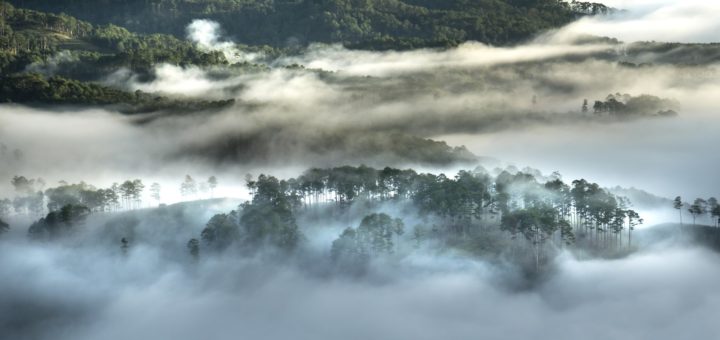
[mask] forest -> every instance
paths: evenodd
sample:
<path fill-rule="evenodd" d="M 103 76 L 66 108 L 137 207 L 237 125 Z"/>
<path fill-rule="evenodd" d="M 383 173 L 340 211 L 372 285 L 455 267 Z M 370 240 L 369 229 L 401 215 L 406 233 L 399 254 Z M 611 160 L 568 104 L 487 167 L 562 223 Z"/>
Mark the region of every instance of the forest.
<path fill-rule="evenodd" d="M 558 172 L 546 177 L 534 169 L 494 169 L 491 173 L 481 167 L 470 171 L 462 170 L 452 177 L 442 174 L 420 173 L 410 169 L 357 167 L 345 166 L 333 168 L 312 168 L 295 178 L 281 179 L 266 175 L 246 175 L 246 188 L 252 198 L 231 211 L 212 216 L 197 236 L 173 246 L 178 248 L 187 247 L 188 254 L 196 260 L 201 256 L 221 256 L 230 249 L 244 256 L 267 252 L 283 257 L 308 251 L 306 232 L 310 225 L 333 225 L 349 221 L 352 215 L 362 216 L 359 225 L 345 228 L 331 243 L 325 245 L 325 255 L 338 271 L 357 275 L 364 272 L 372 261 L 403 258 L 417 251 L 445 252 L 452 250 L 490 261 L 511 261 L 533 276 L 541 275 L 561 250 L 581 252 L 590 256 L 611 258 L 627 256 L 640 248 L 633 241 L 633 231 L 644 221 L 628 199 L 583 179 L 565 183 Z M 135 242 L 132 212 L 159 204 L 164 191 L 179 190 L 184 198 L 211 199 L 220 184 L 215 175 L 199 182 L 188 174 L 177 188 L 163 188 L 156 182 L 147 187 L 141 179 L 128 180 L 100 189 L 84 182 L 47 188 L 44 180 L 15 176 L 12 181 L 16 197 L 0 199 L 0 217 L 6 219 L 11 216 L 43 216 L 26 228 L 30 239 L 51 241 L 84 232 L 82 226 L 91 214 L 105 216 L 104 231 L 118 236 L 117 245 L 127 252 Z M 673 203 L 682 224 L 683 213 L 692 215 L 692 224 L 707 215 L 717 225 L 720 215 L 720 206 L 716 198 L 700 199 L 685 204 L 679 196 Z M 10 226 L 2 221 L 2 230 L 6 233 Z M 151 202 L 143 202 L 143 197 L 150 197 Z"/>
<path fill-rule="evenodd" d="M 62 50 L 75 51 L 82 62 L 82 70 L 77 70 L 79 76 L 96 76 L 99 71 L 110 68 L 127 67 L 137 70 L 148 70 L 153 64 L 165 62 L 207 65 L 226 63 L 225 57 L 220 52 L 204 52 L 197 49 L 192 43 L 167 35 L 158 34 L 140 35 L 130 32 L 124 28 L 114 25 L 96 26 L 64 14 L 52 14 L 14 7 L 3 0 L 0 4 L 0 70 L 5 74 L 22 71 L 28 65 L 47 58 Z"/>
<path fill-rule="evenodd" d="M 304 69 L 302 64 L 288 63 L 305 51 L 300 46 L 279 48 L 262 45 L 233 44 L 230 50 L 204 47 L 198 42 L 188 41 L 183 34 L 170 35 L 134 28 L 143 33 L 135 33 L 113 23 L 92 23 L 78 19 L 65 13 L 75 13 L 71 10 L 56 14 L 15 7 L 4 0 L 0 5 L 0 73 L 3 85 L 0 89 L 0 101 L 31 104 L 116 105 L 121 112 L 130 113 L 179 110 L 184 111 L 213 110 L 231 105 L 233 101 L 227 97 L 209 101 L 204 98 L 169 98 L 165 93 L 144 93 L 133 90 L 125 84 L 114 83 L 109 80 L 129 72 L 134 78 L 146 83 L 158 78 L 158 65 L 173 65 L 183 68 L 199 67 L 203 68 L 226 67 L 214 70 L 220 78 L 257 73 L 265 73 L 281 68 L 320 74 L 323 78 L 362 83 L 360 79 L 337 76 L 320 69 Z M 617 100 L 610 102 L 612 94 L 604 101 L 596 101 L 592 108 L 594 113 L 609 113 L 616 118 L 643 115 L 674 116 L 680 107 L 671 100 L 644 94 L 631 100 L 628 94 L 618 95 Z M 626 56 L 646 57 L 655 54 L 658 63 L 687 63 L 685 59 L 692 52 L 694 62 L 710 63 L 715 45 L 702 46 L 636 43 L 630 45 L 620 67 L 639 67 Z M 498 2 L 494 5 L 484 4 L 494 9 L 505 6 L 550 8 L 557 6 L 570 8 L 571 12 L 592 15 L 606 14 L 612 11 L 598 4 L 551 2 L 512 4 Z M 608 56 L 605 51 L 592 56 L 617 61 L 618 56 Z M 59 9 L 39 6 L 39 1 L 22 5 L 47 10 Z M 451 5 L 445 3 L 428 6 L 439 10 L 445 6 L 466 6 L 462 4 Z M 83 7 L 84 2 L 72 2 L 68 8 Z M 476 38 L 463 38 L 448 46 L 454 46 L 469 39 L 483 41 Z M 249 8 L 259 4 L 243 3 L 236 8 Z M 163 3 L 144 2 L 160 8 L 164 7 Z M 333 40 L 313 39 L 312 42 L 337 42 Z M 107 7 L 120 6 L 120 2 L 109 2 Z M 189 26 L 185 21 L 181 31 L 186 33 Z M 609 39 L 611 46 L 621 42 Z M 536 27 L 533 32 L 541 32 L 543 27 Z M 258 56 L 249 61 L 242 58 Z M 401 46 L 391 41 L 390 46 Z M 53 3 L 64 8 L 61 2 Z M 353 2 L 347 6 L 360 5 Z M 223 23 L 223 30 L 229 27 Z"/>
<path fill-rule="evenodd" d="M 338 43 L 360 48 L 379 49 L 402 49 L 455 46 L 464 41 L 473 40 L 495 44 L 517 43 L 540 31 L 561 26 L 584 15 L 605 14 L 613 10 L 599 3 L 575 2 L 570 3 L 556 0 L 486 0 L 482 1 L 394 0 L 324 0 L 242 1 L 134 0 L 104 1 L 100 4 L 73 0 L 35 1 L 13 0 L 12 4 L 50 12 L 63 12 L 94 23 L 121 25 L 138 32 L 171 34 L 179 37 L 184 35 L 185 26 L 192 20 L 201 17 L 217 21 L 241 43 L 252 45 L 267 45 L 282 47 L 313 42 Z"/>
<path fill-rule="evenodd" d="M 438 250 L 457 249 L 472 255 L 495 260 L 507 256 L 537 273 L 559 249 L 577 248 L 599 256 L 616 256 L 633 251 L 632 231 L 644 221 L 626 198 L 615 196 L 599 186 L 582 179 L 566 184 L 557 173 L 545 178 L 536 170 L 496 169 L 494 175 L 479 167 L 471 171 L 461 171 L 453 177 L 387 167 L 383 169 L 346 166 L 326 169 L 309 169 L 297 178 L 281 179 L 265 175 L 246 177 L 246 185 L 252 199 L 240 205 L 237 210 L 213 216 L 199 235 L 186 243 L 195 258 L 201 253 L 221 251 L 230 247 L 249 254 L 267 250 L 292 252 L 303 248 L 303 228 L 296 221 L 301 220 L 323 225 L 336 223 L 351 211 L 364 215 L 359 226 L 346 228 L 328 248 L 328 255 L 347 271 L 361 270 L 373 257 L 382 257 L 421 247 L 432 246 Z M 49 240 L 68 235 L 91 214 L 115 215 L 148 206 L 142 202 L 145 185 L 142 180 L 128 180 L 106 189 L 98 189 L 86 183 L 68 184 L 46 189 L 43 180 L 16 176 L 12 181 L 17 197 L 0 201 L 3 214 L 45 215 L 30 226 L 28 232 L 31 238 Z M 215 176 L 199 183 L 188 174 L 179 187 L 183 197 L 211 197 L 219 182 Z M 160 200 L 162 189 L 154 182 L 148 189 L 156 205 Z M 415 225 L 406 225 L 404 214 L 414 215 L 412 210 L 420 217 Z M 134 242 L 131 235 L 123 235 L 123 248 Z M 117 224 L 108 223 L 105 228 L 118 228 Z M 392 216 L 383 211 L 395 210 Z"/>

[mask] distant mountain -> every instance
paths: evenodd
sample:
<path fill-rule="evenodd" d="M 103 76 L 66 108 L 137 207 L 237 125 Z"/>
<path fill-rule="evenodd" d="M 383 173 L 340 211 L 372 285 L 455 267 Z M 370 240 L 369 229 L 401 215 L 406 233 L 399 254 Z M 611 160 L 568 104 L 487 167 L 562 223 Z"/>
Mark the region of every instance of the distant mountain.
<path fill-rule="evenodd" d="M 634 236 L 641 245 L 651 245 L 655 244 L 668 245 L 701 245 L 720 253 L 720 228 L 712 226 L 686 224 L 682 225 L 675 223 L 667 223 L 641 229 L 636 232 Z"/>
<path fill-rule="evenodd" d="M 628 198 L 633 204 L 633 207 L 639 209 L 650 210 L 664 208 L 672 208 L 672 199 L 655 195 L 643 190 L 634 188 L 624 188 L 618 186 L 609 189 L 610 192 L 616 195 Z"/>
<path fill-rule="evenodd" d="M 559 0 L 98 0 L 94 1 L 74 0 L 11 0 L 17 6 L 58 13 L 66 13 L 97 24 L 113 24 L 123 26 L 137 32 L 173 34 L 178 37 L 185 36 L 185 28 L 193 19 L 204 18 L 218 21 L 235 40 L 246 44 L 282 47 L 313 42 L 342 43 L 348 46 L 372 49 L 402 49 L 439 46 L 453 46 L 465 41 L 472 40 L 494 44 L 507 44 L 525 40 L 539 32 L 564 25 L 584 15 L 608 13 L 611 9 L 599 3 L 575 2 L 570 3 Z"/>

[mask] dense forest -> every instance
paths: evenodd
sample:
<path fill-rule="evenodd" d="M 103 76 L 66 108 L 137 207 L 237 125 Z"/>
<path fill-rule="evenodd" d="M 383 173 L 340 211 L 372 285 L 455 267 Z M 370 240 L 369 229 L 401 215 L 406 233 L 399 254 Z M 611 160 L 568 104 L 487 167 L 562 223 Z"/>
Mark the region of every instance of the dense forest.
<path fill-rule="evenodd" d="M 125 88 L 112 88 L 108 83 L 98 84 L 120 70 L 130 70 L 141 82 L 154 79 L 156 65 L 167 64 L 181 67 L 194 66 L 204 67 L 227 66 L 220 74 L 220 78 L 250 72 L 263 72 L 279 66 L 310 73 L 316 73 L 325 80 L 340 83 L 350 81 L 358 85 L 365 83 L 372 87 L 376 87 L 372 80 L 334 76 L 321 70 L 304 70 L 301 65 L 271 65 L 270 59 L 301 51 L 263 46 L 234 45 L 234 53 L 254 53 L 262 57 L 258 64 L 242 61 L 231 66 L 226 52 L 201 48 L 180 34 L 180 38 L 145 30 L 146 34 L 137 34 L 114 24 L 92 24 L 63 13 L 55 14 L 15 7 L 7 2 L 0 2 L 0 75 L 3 85 L 0 89 L 0 102 L 47 104 L 104 105 L 118 104 L 121 112 L 149 112 L 164 109 L 176 109 L 187 111 L 221 108 L 231 104 L 232 100 L 218 100 L 170 98 L 166 95 L 137 92 L 131 93 Z M 646 115 L 673 116 L 679 105 L 668 100 L 650 96 L 631 97 L 619 94 L 610 96 L 604 101 L 596 101 L 591 109 L 596 113 L 607 113 L 616 117 Z M 624 53 L 626 60 L 651 54 L 658 55 L 658 62 L 687 63 L 692 61 L 706 63 L 714 61 L 716 46 L 681 46 L 645 43 L 637 43 L 629 46 Z M 610 10 L 598 4 L 557 2 L 517 3 L 496 2 L 492 8 L 527 8 L 560 6 L 574 13 L 597 14 L 605 13 Z M 457 3 L 435 3 L 429 8 L 446 11 L 468 5 Z M 690 60 L 678 59 L 677 49 L 692 50 L 697 55 Z M 39 2 L 26 2 L 21 5 L 52 10 L 58 9 L 39 6 Z M 625 67 L 639 67 L 628 60 L 619 64 Z M 470 39 L 484 41 L 475 36 L 456 40 L 454 44 Z M 595 57 L 615 59 L 619 56 L 607 56 L 604 51 Z M 71 2 L 67 7 L 84 6 L 85 2 Z M 244 3 L 237 8 L 249 8 L 259 3 Z M 163 9 L 164 3 L 144 2 Z M 108 2 L 108 9 L 120 2 Z M 213 8 L 221 8 L 222 4 L 214 3 Z M 587 103 L 581 110 L 588 112 Z M 477 6 L 491 6 L 489 2 Z M 620 42 L 608 40 L 611 45 Z M 66 6 L 57 1 L 56 6 Z M 400 46 L 394 41 L 390 46 Z M 495 75 L 482 75 L 491 78 Z"/>
<path fill-rule="evenodd" d="M 190 42 L 178 39 L 172 36 L 159 34 L 139 35 L 114 25 L 96 26 L 64 14 L 51 14 L 14 7 L 3 0 L 0 4 L 0 70 L 4 73 L 20 72 L 28 65 L 54 55 L 61 50 L 74 51 L 73 57 L 79 59 L 82 70 L 76 70 L 84 73 L 85 77 L 97 76 L 100 70 L 115 69 L 122 67 L 128 67 L 135 70 L 148 70 L 153 64 L 165 62 L 179 64 L 209 65 L 227 63 L 222 52 L 212 52 L 200 51 Z"/>
<path fill-rule="evenodd" d="M 608 13 L 611 9 L 598 3 L 576 2 L 569 3 L 556 0 L 485 0 L 481 1 L 443 0 L 286 0 L 279 1 L 261 0 L 208 0 L 200 1 L 178 0 L 114 0 L 91 2 L 70 0 L 32 1 L 10 1 L 18 6 L 59 13 L 63 12 L 94 23 L 121 25 L 135 31 L 149 33 L 161 32 L 181 37 L 190 21 L 197 18 L 206 18 L 217 21 L 238 41 L 246 44 L 282 47 L 313 42 L 339 42 L 350 46 L 374 49 L 405 49 L 423 47 L 453 46 L 465 41 L 473 40 L 494 44 L 506 44 L 522 41 L 541 31 L 565 25 L 583 15 Z"/>
<path fill-rule="evenodd" d="M 644 220 L 633 208 L 630 201 L 583 179 L 565 183 L 557 172 L 547 177 L 532 169 L 495 169 L 491 173 L 480 167 L 449 177 L 443 174 L 419 173 L 411 169 L 356 167 L 345 166 L 333 168 L 312 168 L 295 178 L 283 179 L 265 175 L 245 177 L 251 199 L 232 211 L 212 216 L 197 237 L 175 247 L 186 247 L 189 255 L 196 259 L 205 254 L 220 254 L 230 250 L 248 255 L 267 252 L 284 257 L 292 253 L 305 251 L 307 238 L 304 234 L 315 225 L 342 225 L 357 216 L 361 217 L 359 225 L 346 227 L 326 248 L 326 257 L 339 270 L 355 274 L 362 273 L 373 260 L 399 258 L 420 250 L 438 252 L 456 251 L 491 261 L 511 261 L 537 274 L 562 249 L 604 257 L 623 256 L 636 250 L 638 246 L 633 243 L 633 232 Z M 43 180 L 16 176 L 11 180 L 17 196 L 0 200 L 0 220 L 13 216 L 43 216 L 29 227 L 28 234 L 31 239 L 51 240 L 82 232 L 84 221 L 91 215 L 105 216 L 107 232 L 118 237 L 117 244 L 125 252 L 132 248 L 137 220 L 130 213 L 161 201 L 162 192 L 178 190 L 188 199 L 211 199 L 220 183 L 215 176 L 198 181 L 188 174 L 177 188 L 163 188 L 157 183 L 147 186 L 140 179 L 128 180 L 100 189 L 83 182 L 48 188 Z M 708 215 L 715 221 L 720 217 L 720 206 L 715 198 L 699 199 L 688 205 L 678 197 L 674 202 L 682 224 L 683 208 L 695 219 Z M 689 228 L 694 234 L 709 233 L 715 238 L 716 231 Z M 9 230 L 7 223 L 0 221 L 0 233 Z"/>
<path fill-rule="evenodd" d="M 492 260 L 506 257 L 537 272 L 560 249 L 579 249 L 600 256 L 617 256 L 633 250 L 633 229 L 644 221 L 627 200 L 582 179 L 566 185 L 557 173 L 547 177 L 534 170 L 496 169 L 493 175 L 480 167 L 470 171 L 461 171 L 453 177 L 393 168 L 376 169 L 364 166 L 345 167 L 306 170 L 300 177 L 281 180 L 271 176 L 246 176 L 247 187 L 253 199 L 239 205 L 238 210 L 213 216 L 199 235 L 186 243 L 191 255 L 197 257 L 203 252 L 217 252 L 232 248 L 243 253 L 253 254 L 259 251 L 284 252 L 303 251 L 303 231 L 309 224 L 330 225 L 347 221 L 351 213 L 364 215 L 359 226 L 346 228 L 328 248 L 328 255 L 345 269 L 360 271 L 371 258 L 399 255 L 412 249 L 429 247 L 438 251 L 453 249 Z M 0 200 L 1 215 L 17 214 L 43 217 L 29 227 L 31 238 L 50 240 L 68 234 L 74 227 L 82 224 L 89 214 L 118 214 L 119 221 L 107 223 L 109 227 L 123 226 L 123 212 L 143 208 L 145 184 L 139 179 L 125 181 L 106 189 L 98 189 L 86 183 L 68 184 L 46 189 L 44 181 L 17 176 L 11 181 L 16 191 L 15 199 Z M 198 182 L 188 175 L 178 187 L 185 198 L 211 197 L 219 181 L 214 177 Z M 162 189 L 155 182 L 148 188 L 153 202 L 160 202 Z M 122 235 L 124 248 L 132 244 L 132 234 Z"/>
<path fill-rule="evenodd" d="M 233 103 L 233 100 L 212 101 L 179 99 L 137 91 L 133 93 L 89 82 L 124 67 L 142 73 L 150 72 L 153 66 L 159 63 L 206 65 L 227 64 L 224 53 L 199 51 L 192 43 L 166 35 L 138 35 L 116 26 L 95 26 L 63 14 L 57 15 L 16 8 L 5 2 L 0 2 L 0 86 L 0 102 L 12 102 L 42 104 L 71 104 L 94 105 L 122 104 L 118 107 L 123 113 L 148 112 L 162 109 L 191 110 L 200 110 L 224 107 Z"/>

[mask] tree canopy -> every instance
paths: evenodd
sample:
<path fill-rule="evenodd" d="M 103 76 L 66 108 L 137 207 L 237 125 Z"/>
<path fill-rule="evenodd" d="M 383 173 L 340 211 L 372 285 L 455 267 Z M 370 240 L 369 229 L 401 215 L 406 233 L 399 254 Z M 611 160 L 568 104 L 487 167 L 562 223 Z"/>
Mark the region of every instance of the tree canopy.
<path fill-rule="evenodd" d="M 477 1 L 455 0 L 199 0 L 158 0 L 146 1 L 126 0 L 104 1 L 102 5 L 92 2 L 69 0 L 31 1 L 13 0 L 14 4 L 27 6 L 34 9 L 59 13 L 63 12 L 97 24 L 123 25 L 134 31 L 148 33 L 160 32 L 182 37 L 189 22 L 199 17 L 218 21 L 231 36 L 246 44 L 284 46 L 314 42 L 341 43 L 356 47 L 374 49 L 404 49 L 437 46 L 454 46 L 469 39 L 493 44 L 507 44 L 524 40 L 541 31 L 562 26 L 581 16 L 606 13 L 611 10 L 599 3 L 569 2 L 554 0 L 487 0 Z M 117 30 L 113 35 L 121 35 L 122 31 Z"/>

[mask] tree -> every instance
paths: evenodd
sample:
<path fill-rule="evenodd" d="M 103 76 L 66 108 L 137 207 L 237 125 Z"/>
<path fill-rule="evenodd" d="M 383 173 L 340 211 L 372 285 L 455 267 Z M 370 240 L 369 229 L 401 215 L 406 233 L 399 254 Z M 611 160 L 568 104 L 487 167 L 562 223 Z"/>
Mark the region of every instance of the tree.
<path fill-rule="evenodd" d="M 582 111 L 583 113 L 587 113 L 588 111 L 588 100 L 586 99 L 584 99 L 582 107 Z"/>
<path fill-rule="evenodd" d="M 182 196 L 185 197 L 198 194 L 197 193 L 197 185 L 195 181 L 190 175 L 186 175 L 184 181 L 181 185 L 180 191 Z"/>
<path fill-rule="evenodd" d="M 240 238 L 240 227 L 238 223 L 237 213 L 234 211 L 229 214 L 218 214 L 214 216 L 207 222 L 206 227 L 202 230 L 201 235 L 202 240 L 208 245 L 218 250 L 224 249 Z"/>
<path fill-rule="evenodd" d="M 401 236 L 404 232 L 404 224 L 401 219 L 392 217 L 383 213 L 377 214 L 375 213 L 364 217 L 357 231 L 361 243 L 367 245 L 372 254 L 390 254 L 394 252 L 395 248 L 393 241 L 393 235 Z"/>
<path fill-rule="evenodd" d="M 2 234 L 8 231 L 10 228 L 9 224 L 5 222 L 1 219 L 0 220 L 0 234 Z"/>
<path fill-rule="evenodd" d="M 245 179 L 246 185 L 248 189 L 251 196 L 254 196 L 255 194 L 255 190 L 257 186 L 257 183 L 254 178 L 253 175 L 248 173 L 248 174 L 245 175 Z"/>
<path fill-rule="evenodd" d="M 644 221 L 636 211 L 632 210 L 629 210 L 625 213 L 627 214 L 628 222 L 628 247 L 630 248 L 632 245 L 632 231 L 634 231 L 635 227 L 642 224 Z"/>
<path fill-rule="evenodd" d="M 72 230 L 73 227 L 83 223 L 86 218 L 90 213 L 90 209 L 81 205 L 67 205 L 62 207 L 59 211 L 53 211 L 47 214 L 47 216 L 39 220 L 31 225 L 28 231 L 31 238 L 39 239 L 40 238 L 53 238 L 64 235 Z"/>
<path fill-rule="evenodd" d="M 193 259 L 197 261 L 199 258 L 200 247 L 200 243 L 197 239 L 193 238 L 194 239 L 189 240 L 187 244 L 187 247 L 191 256 L 193 257 Z"/>
<path fill-rule="evenodd" d="M 124 236 L 121 240 L 121 250 L 123 254 L 123 255 L 127 255 L 129 247 L 129 242 Z"/>
<path fill-rule="evenodd" d="M 152 199 L 154 199 L 159 205 L 159 203 L 161 199 L 161 187 L 159 183 L 153 183 L 150 188 L 150 194 Z"/>
<path fill-rule="evenodd" d="M 104 198 L 103 199 L 106 205 L 106 207 L 114 211 L 118 209 L 120 204 L 119 200 L 120 196 L 118 195 L 119 189 L 118 185 L 113 183 L 113 187 L 103 190 L 103 194 Z"/>
<path fill-rule="evenodd" d="M 137 208 L 141 207 L 142 199 L 142 193 L 145 187 L 144 183 L 139 179 L 135 179 L 133 182 L 133 189 L 131 193 L 132 198 L 136 208 Z"/>
<path fill-rule="evenodd" d="M 594 113 L 597 114 L 602 113 L 606 111 L 606 108 L 604 103 L 600 101 L 595 101 L 593 108 L 594 109 Z"/>
<path fill-rule="evenodd" d="M 707 203 L 704 199 L 698 198 L 694 201 L 694 202 L 689 208 L 688 210 L 691 214 L 693 217 L 693 225 L 696 225 L 696 218 L 701 216 L 707 213 Z"/>
<path fill-rule="evenodd" d="M 365 244 L 361 240 L 356 230 L 352 228 L 346 228 L 340 236 L 332 243 L 331 252 L 331 258 L 335 263 L 340 265 L 347 269 L 354 270 L 361 269 L 367 262 L 370 259 L 369 252 Z"/>
<path fill-rule="evenodd" d="M 268 245 L 280 250 L 289 251 L 294 250 L 302 239 L 302 235 L 298 229 L 293 211 L 293 207 L 297 206 L 296 198 L 285 193 L 288 188 L 287 183 L 271 176 L 260 175 L 254 184 L 255 193 L 251 202 L 243 203 L 240 220 L 243 230 L 243 237 L 244 245 L 250 249 L 255 249 L 264 244 Z"/>
<path fill-rule="evenodd" d="M 710 214 L 712 219 L 713 224 L 717 227 L 720 223 L 720 205 L 718 204 L 718 200 L 714 197 L 712 197 L 707 200 L 708 206 L 708 211 Z"/>
<path fill-rule="evenodd" d="M 679 215 L 681 227 L 683 225 L 682 218 L 682 210 L 684 203 L 682 202 L 682 198 L 679 196 L 678 196 L 674 199 L 673 203 L 673 207 L 679 211 Z"/>
<path fill-rule="evenodd" d="M 559 229 L 567 223 L 557 219 L 557 211 L 546 205 L 539 205 L 529 208 L 507 213 L 503 215 L 501 223 L 501 228 L 512 233 L 521 233 L 532 245 L 535 262 L 535 268 L 537 272 L 540 268 L 540 261 L 545 242 Z"/>
<path fill-rule="evenodd" d="M 124 181 L 119 187 L 120 195 L 123 200 L 123 204 L 126 209 L 132 209 L 132 198 L 134 197 L 136 190 L 135 186 L 136 182 L 129 180 Z"/>
<path fill-rule="evenodd" d="M 214 198 L 214 191 L 217 187 L 218 185 L 218 181 L 216 177 L 214 176 L 210 176 L 207 182 L 210 190 L 211 196 L 211 198 Z"/>
<path fill-rule="evenodd" d="M 394 252 L 393 235 L 402 235 L 404 231 L 404 225 L 401 219 L 395 218 L 383 213 L 378 214 L 374 213 L 364 217 L 357 229 L 350 228 L 346 228 L 332 244 L 331 253 L 331 258 L 335 264 L 339 265 L 345 270 L 353 272 L 362 271 L 368 263 L 370 259 L 391 254 Z"/>
<path fill-rule="evenodd" d="M 712 209 L 711 214 L 714 219 L 714 220 L 716 227 L 720 226 L 720 206 L 716 206 Z"/>

